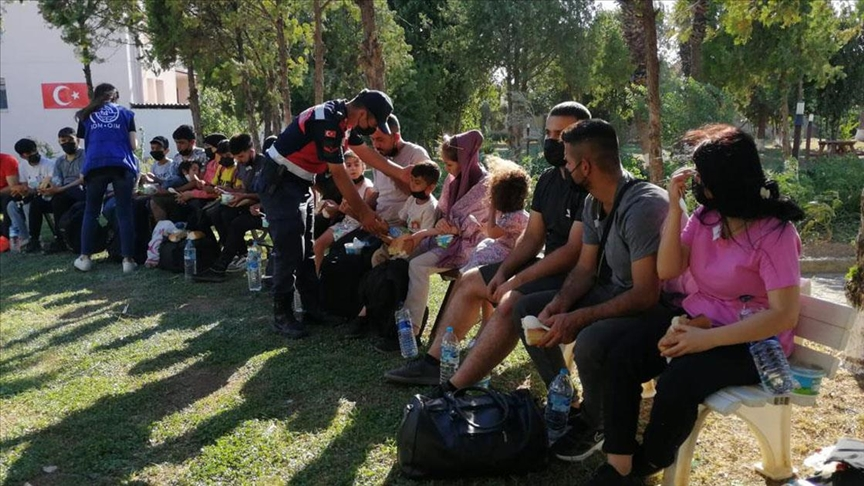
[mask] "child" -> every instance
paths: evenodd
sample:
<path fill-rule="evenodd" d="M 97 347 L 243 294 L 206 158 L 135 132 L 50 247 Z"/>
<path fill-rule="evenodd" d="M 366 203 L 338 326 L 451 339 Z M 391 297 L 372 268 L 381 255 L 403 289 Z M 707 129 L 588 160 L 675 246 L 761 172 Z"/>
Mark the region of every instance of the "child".
<path fill-rule="evenodd" d="M 404 242 L 410 238 L 412 242 L 411 247 L 416 246 L 426 232 L 433 229 L 435 222 L 435 213 L 437 206 L 437 201 L 432 193 L 440 177 L 440 170 L 436 164 L 430 161 L 423 161 L 411 166 L 410 195 L 398 213 L 400 223 L 396 229 L 405 234 L 396 239 L 388 246 L 383 246 L 374 253 L 372 259 L 372 265 L 376 266 L 393 257 L 406 258 L 409 253 Z"/>
<path fill-rule="evenodd" d="M 315 262 L 316 274 L 320 272 L 320 268 L 327 249 L 336 241 L 360 227 L 360 222 L 348 214 L 351 209 L 346 199 L 339 205 L 338 211 L 346 214 L 345 218 L 328 229 L 314 242 L 313 248 L 315 256 Z M 364 176 L 365 165 L 352 151 L 347 151 L 344 155 L 344 164 L 346 171 L 351 178 L 359 194 L 367 203 L 378 196 L 374 188 L 372 182 Z"/>
<path fill-rule="evenodd" d="M 507 256 L 527 226 L 529 215 L 524 208 L 529 186 L 529 177 L 526 171 L 511 161 L 490 158 L 489 164 L 492 175 L 489 188 L 490 212 L 487 224 L 484 230 L 486 238 L 479 243 L 466 264 L 459 271 L 463 274 L 472 268 L 503 261 Z"/>
<path fill-rule="evenodd" d="M 164 136 L 156 136 L 150 142 L 150 155 L 153 161 L 150 172 L 141 176 L 142 181 L 146 183 L 151 183 L 160 185 L 162 189 L 166 189 L 179 179 L 177 177 L 178 169 L 172 158 L 167 157 L 169 150 L 169 142 Z"/>

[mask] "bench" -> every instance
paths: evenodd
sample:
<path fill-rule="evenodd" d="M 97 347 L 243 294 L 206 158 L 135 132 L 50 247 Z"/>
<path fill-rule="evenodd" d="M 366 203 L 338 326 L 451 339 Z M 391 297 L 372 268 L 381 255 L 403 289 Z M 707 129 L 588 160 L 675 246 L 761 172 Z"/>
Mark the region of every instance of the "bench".
<path fill-rule="evenodd" d="M 856 142 L 855 140 L 818 140 L 819 150 L 819 156 L 825 153 L 827 148 L 827 153 L 833 155 L 841 155 L 855 152 L 854 146 Z"/>
<path fill-rule="evenodd" d="M 698 436 L 708 414 L 715 411 L 723 415 L 735 414 L 745 421 L 758 440 L 762 455 L 762 462 L 755 464 L 756 471 L 772 480 L 780 480 L 792 477 L 795 473 L 791 460 L 791 423 L 792 405 L 805 406 L 814 406 L 817 397 L 792 394 L 776 396 L 767 393 L 757 386 L 727 387 L 709 396 L 700 407 L 696 422 L 690 435 L 678 450 L 676 462 L 665 469 L 662 485 L 667 486 L 683 486 L 688 485 L 692 459 Z M 840 352 L 845 348 L 856 317 L 856 311 L 850 307 L 826 301 L 802 294 L 800 316 L 795 332 L 795 348 L 790 360 L 801 364 L 819 367 L 827 373 L 825 379 L 833 377 L 839 367 L 839 359 L 815 348 L 812 343 Z M 809 282 L 802 282 L 802 293 L 809 293 Z"/>

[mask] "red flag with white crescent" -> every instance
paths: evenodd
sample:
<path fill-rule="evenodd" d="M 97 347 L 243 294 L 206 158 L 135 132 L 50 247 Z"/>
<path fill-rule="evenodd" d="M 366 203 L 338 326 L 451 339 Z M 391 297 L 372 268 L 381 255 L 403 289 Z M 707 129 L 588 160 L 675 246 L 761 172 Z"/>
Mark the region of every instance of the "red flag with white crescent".
<path fill-rule="evenodd" d="M 78 109 L 86 107 L 89 102 L 87 87 L 86 83 L 42 83 L 41 86 L 44 109 Z"/>

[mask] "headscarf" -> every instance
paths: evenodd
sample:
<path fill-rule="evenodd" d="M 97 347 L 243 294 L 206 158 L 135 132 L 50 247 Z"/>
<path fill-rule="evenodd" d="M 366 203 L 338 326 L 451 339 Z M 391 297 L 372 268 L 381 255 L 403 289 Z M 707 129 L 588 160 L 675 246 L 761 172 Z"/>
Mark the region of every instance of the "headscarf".
<path fill-rule="evenodd" d="M 480 164 L 479 157 L 479 153 L 483 140 L 483 136 L 481 132 L 477 130 L 473 130 L 453 136 L 450 141 L 451 146 L 457 148 L 457 162 L 460 168 L 460 172 L 451 182 L 449 190 L 449 206 L 451 207 L 485 176 L 485 170 Z"/>

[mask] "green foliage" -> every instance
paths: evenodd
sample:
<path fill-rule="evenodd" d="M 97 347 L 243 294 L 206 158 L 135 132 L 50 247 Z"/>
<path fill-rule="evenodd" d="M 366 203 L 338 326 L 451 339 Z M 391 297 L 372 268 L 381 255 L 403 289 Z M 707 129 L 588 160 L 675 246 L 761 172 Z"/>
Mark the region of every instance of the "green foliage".
<path fill-rule="evenodd" d="M 661 95 L 663 114 L 662 139 L 664 146 L 670 146 L 677 142 L 688 130 L 698 127 L 707 123 L 734 123 L 737 115 L 731 97 L 721 90 L 709 84 L 703 84 L 691 78 L 680 78 L 676 76 L 666 78 Z"/>
<path fill-rule="evenodd" d="M 218 132 L 230 137 L 234 134 L 245 132 L 245 128 L 242 122 L 235 114 L 235 102 L 233 93 L 230 91 L 223 91 L 213 87 L 203 88 L 200 93 L 201 103 L 201 111 L 202 125 L 205 133 L 211 133 Z"/>

